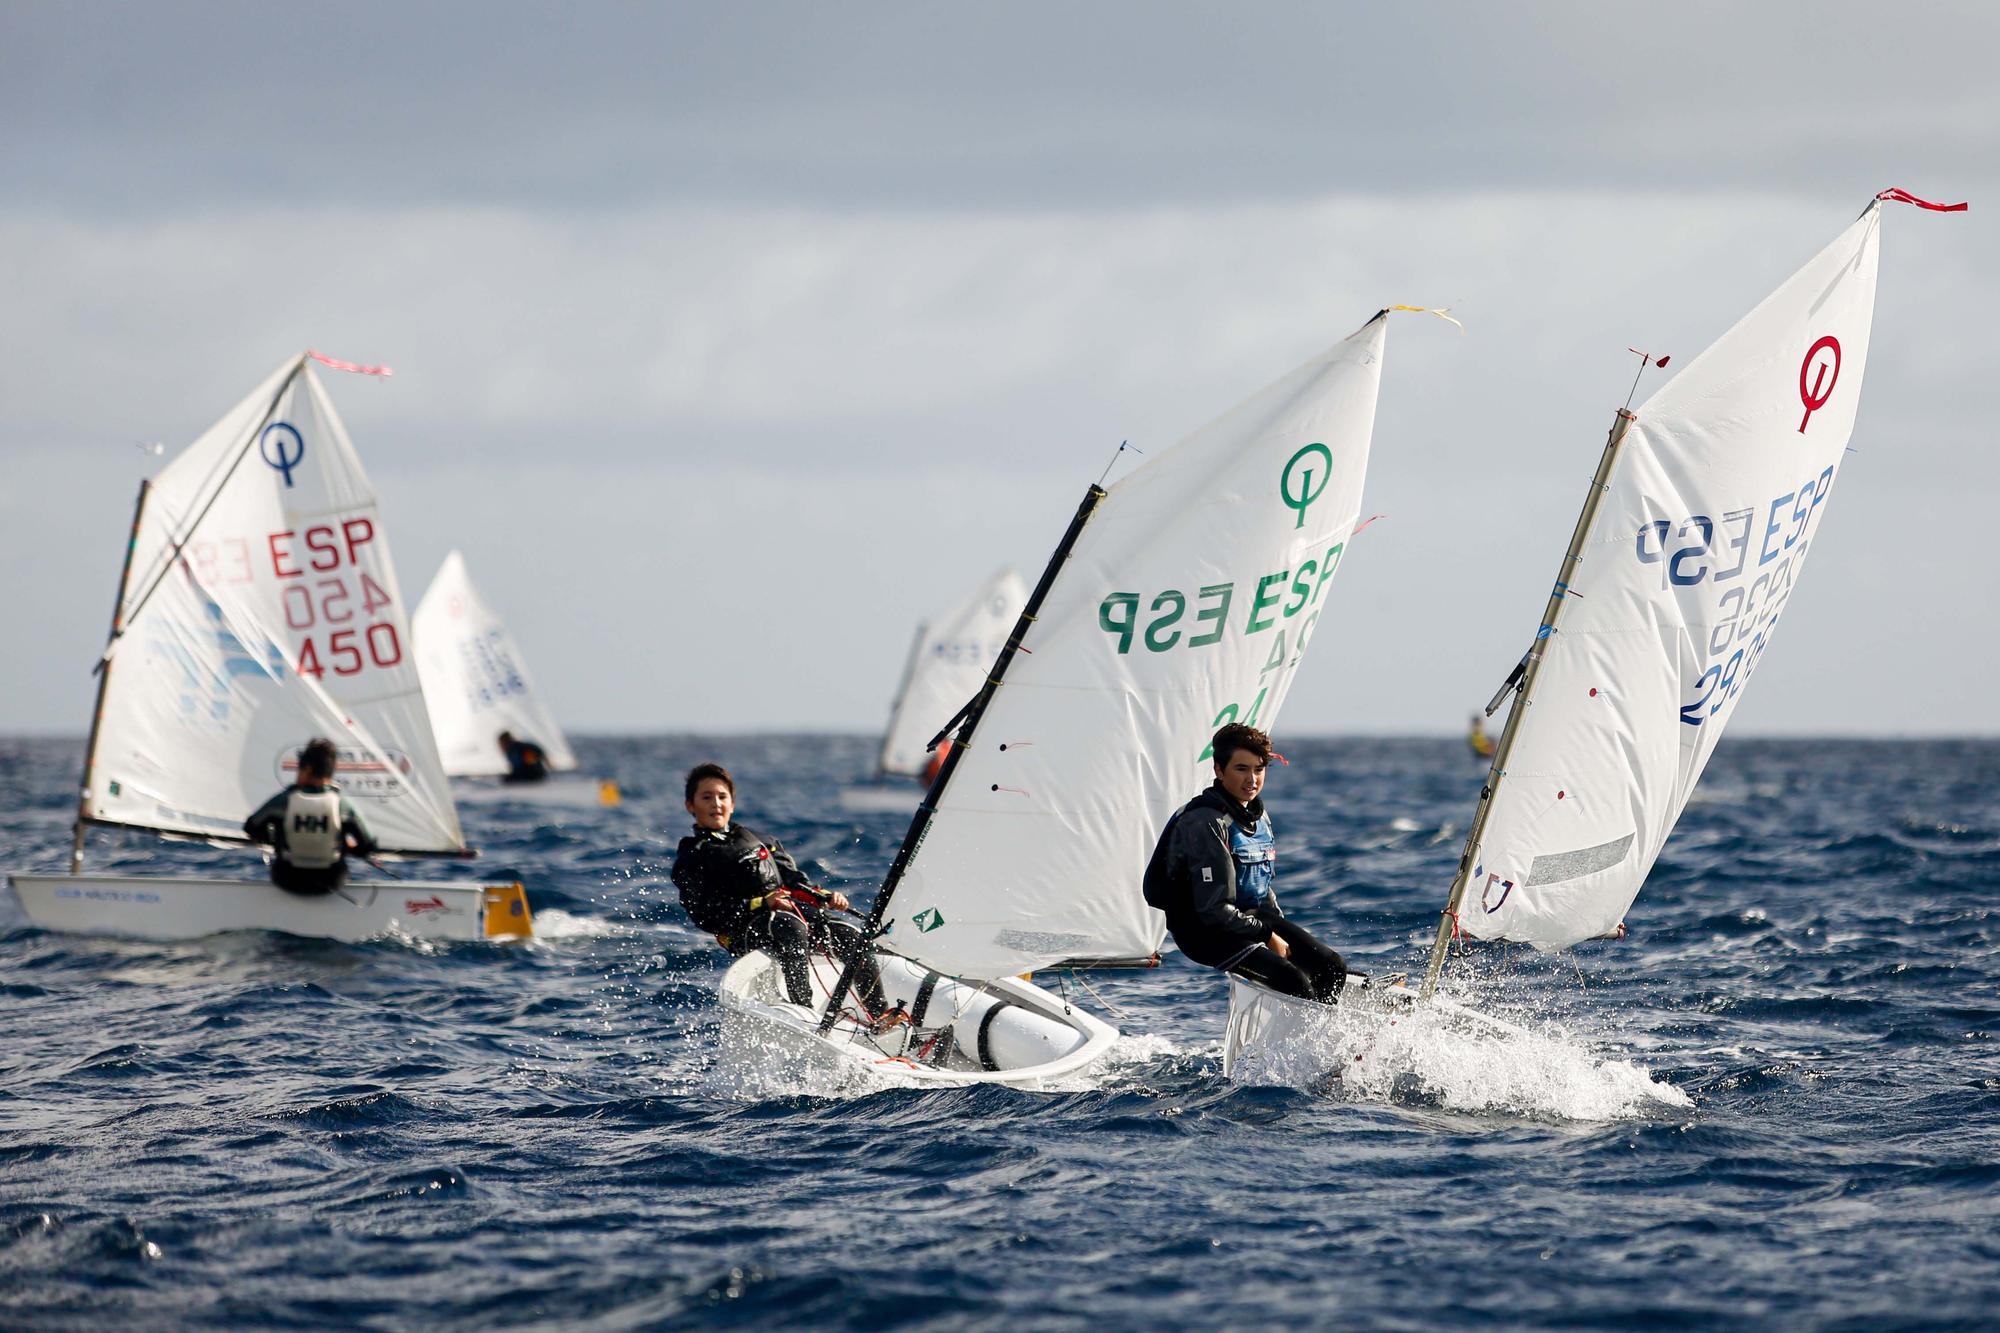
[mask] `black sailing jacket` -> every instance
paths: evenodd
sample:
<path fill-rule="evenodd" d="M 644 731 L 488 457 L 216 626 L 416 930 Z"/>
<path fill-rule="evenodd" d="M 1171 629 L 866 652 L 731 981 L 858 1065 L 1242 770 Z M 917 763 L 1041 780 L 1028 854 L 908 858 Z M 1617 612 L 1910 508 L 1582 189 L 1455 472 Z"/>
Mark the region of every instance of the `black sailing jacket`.
<path fill-rule="evenodd" d="M 1215 783 L 1179 810 L 1164 829 L 1145 873 L 1144 888 L 1147 902 L 1165 913 L 1169 929 L 1179 943 L 1186 937 L 1208 940 L 1226 940 L 1244 945 L 1262 943 L 1271 932 L 1269 925 L 1237 905 L 1237 867 L 1231 850 L 1230 827 L 1232 822 L 1252 832 L 1265 810 L 1260 796 L 1244 807 Z"/>
<path fill-rule="evenodd" d="M 723 832 L 698 827 L 679 843 L 671 876 L 678 889 L 683 907 L 698 927 L 720 937 L 740 934 L 772 889 L 785 887 L 824 902 L 827 892 L 814 887 L 781 843 L 734 822 Z"/>

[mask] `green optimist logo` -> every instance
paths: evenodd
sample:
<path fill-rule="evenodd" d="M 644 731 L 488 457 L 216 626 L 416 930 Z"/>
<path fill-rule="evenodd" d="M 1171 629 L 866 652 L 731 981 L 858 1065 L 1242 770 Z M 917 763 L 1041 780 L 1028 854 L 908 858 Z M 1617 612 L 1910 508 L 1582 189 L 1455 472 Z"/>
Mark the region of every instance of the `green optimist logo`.
<path fill-rule="evenodd" d="M 1294 528 L 1302 528 L 1307 508 L 1319 498 L 1329 484 L 1333 463 L 1330 449 L 1324 443 L 1312 443 L 1300 449 L 1286 463 L 1280 478 L 1280 496 L 1286 507 L 1294 510 L 1299 514 Z"/>
<path fill-rule="evenodd" d="M 928 907 L 914 914 L 911 919 L 921 933 L 928 933 L 944 924 L 944 919 L 939 911 L 934 907 Z"/>

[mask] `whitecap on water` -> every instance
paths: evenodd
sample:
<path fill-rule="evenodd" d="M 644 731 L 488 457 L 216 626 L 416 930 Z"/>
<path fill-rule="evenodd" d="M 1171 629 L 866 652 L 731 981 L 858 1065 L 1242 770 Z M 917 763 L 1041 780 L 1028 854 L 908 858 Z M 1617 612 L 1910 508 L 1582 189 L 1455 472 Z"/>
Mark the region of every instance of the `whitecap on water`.
<path fill-rule="evenodd" d="M 535 912 L 533 926 L 535 940 L 545 940 L 607 937 L 623 933 L 627 929 L 614 922 L 603 918 L 573 914 L 559 909 L 548 908 Z"/>
<path fill-rule="evenodd" d="M 1240 1083 L 1289 1086 L 1350 1100 L 1423 1105 L 1464 1112 L 1496 1113 L 1584 1122 L 1644 1118 L 1693 1105 L 1685 1093 L 1629 1060 L 1597 1052 L 1586 1040 L 1551 1022 L 1532 1027 L 1494 1021 L 1455 1005 L 1396 1010 L 1350 1003 L 1331 1008 L 1295 1003 L 1286 1006 L 1285 1021 L 1269 1025 L 1241 1047 L 1232 1075 Z"/>

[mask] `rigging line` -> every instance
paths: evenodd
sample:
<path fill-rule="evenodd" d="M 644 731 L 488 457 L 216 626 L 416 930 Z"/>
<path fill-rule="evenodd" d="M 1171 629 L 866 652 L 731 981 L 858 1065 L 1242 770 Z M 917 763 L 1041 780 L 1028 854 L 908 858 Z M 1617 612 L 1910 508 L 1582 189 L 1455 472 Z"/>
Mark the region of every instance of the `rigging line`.
<path fill-rule="evenodd" d="M 1096 483 L 1101 487 L 1121 455 L 1128 450 L 1135 453 L 1143 454 L 1143 450 L 1129 444 L 1129 440 L 1123 440 Z"/>
<path fill-rule="evenodd" d="M 1629 410 L 1638 385 L 1645 369 L 1652 364 L 1664 368 L 1671 357 L 1665 356 L 1655 358 L 1639 349 L 1628 347 L 1628 351 L 1632 352 L 1641 358 L 1641 363 L 1625 402 L 1624 409 Z"/>
<path fill-rule="evenodd" d="M 1102 1006 L 1122 1023 L 1130 1023 L 1131 1017 L 1107 1000 L 1078 972 L 1071 968 L 1067 974 L 1075 980 Z"/>
<path fill-rule="evenodd" d="M 258 424 L 251 430 L 213 491 L 167 555 L 161 567 L 124 621 L 113 633 L 93 672 L 103 670 L 119 640 L 149 602 L 151 597 L 180 559 L 185 546 L 224 490 L 252 446 L 270 424 L 278 405 L 305 368 L 306 360 L 302 355 L 295 363 L 266 408 Z"/>

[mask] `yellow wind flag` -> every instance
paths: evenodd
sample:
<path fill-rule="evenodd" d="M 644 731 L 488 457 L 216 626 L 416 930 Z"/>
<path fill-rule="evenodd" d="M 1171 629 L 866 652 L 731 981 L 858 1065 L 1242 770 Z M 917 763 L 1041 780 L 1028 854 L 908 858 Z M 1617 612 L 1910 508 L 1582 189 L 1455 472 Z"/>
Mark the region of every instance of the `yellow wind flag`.
<path fill-rule="evenodd" d="M 1397 304 L 1386 307 L 1392 311 L 1416 313 L 1430 313 L 1453 324 L 1463 332 L 1464 328 L 1463 324 L 1449 313 L 1450 308 L 1436 308 Z"/>

